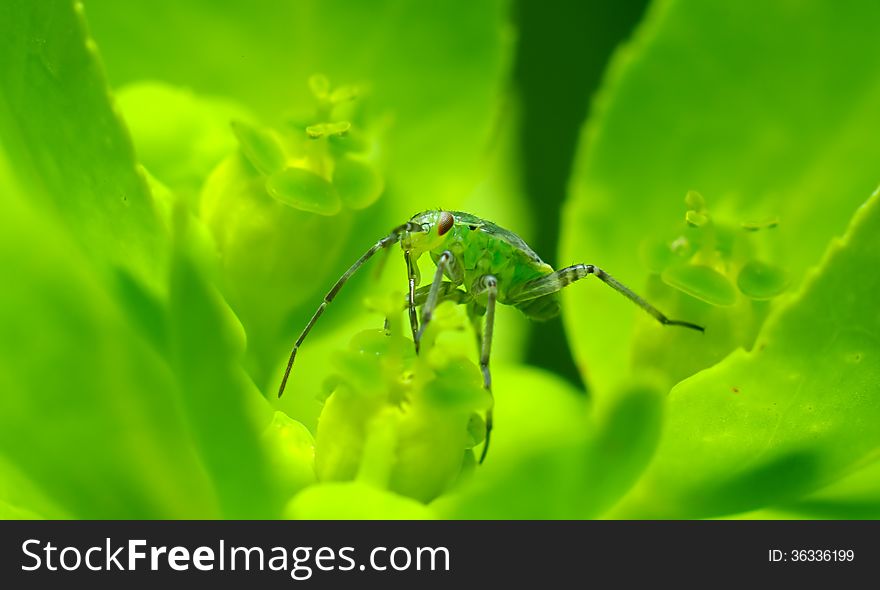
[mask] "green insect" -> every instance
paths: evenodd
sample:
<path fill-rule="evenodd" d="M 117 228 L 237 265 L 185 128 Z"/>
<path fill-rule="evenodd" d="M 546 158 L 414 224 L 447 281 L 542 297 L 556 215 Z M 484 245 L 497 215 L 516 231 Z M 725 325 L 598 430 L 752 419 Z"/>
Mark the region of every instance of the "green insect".
<path fill-rule="evenodd" d="M 662 324 L 680 326 L 703 332 L 705 328 L 692 323 L 670 319 L 638 295 L 602 270 L 590 264 L 578 264 L 556 271 L 546 263 L 516 234 L 468 213 L 453 211 L 435 210 L 419 213 L 377 242 L 340 277 L 330 290 L 294 344 L 278 393 L 282 395 L 298 350 L 314 325 L 350 277 L 377 252 L 399 242 L 403 250 L 408 274 L 407 310 L 417 354 L 420 339 L 437 305 L 447 300 L 466 305 L 477 336 L 484 387 L 491 395 L 491 376 L 489 366 L 496 304 L 513 305 L 533 320 L 547 320 L 559 314 L 560 309 L 558 292 L 577 280 L 594 275 L 647 312 Z M 427 252 L 437 267 L 431 284 L 421 287 L 417 260 Z M 493 423 L 491 408 L 486 415 L 486 435 L 480 463 L 486 458 Z M 421 306 L 421 323 L 416 311 Z"/>

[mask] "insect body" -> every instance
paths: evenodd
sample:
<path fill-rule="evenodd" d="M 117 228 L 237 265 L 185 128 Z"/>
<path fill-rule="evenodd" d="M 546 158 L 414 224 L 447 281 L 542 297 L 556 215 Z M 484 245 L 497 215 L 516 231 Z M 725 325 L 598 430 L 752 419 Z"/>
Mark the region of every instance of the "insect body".
<path fill-rule="evenodd" d="M 692 323 L 670 319 L 628 288 L 600 269 L 590 264 L 578 264 L 556 271 L 546 263 L 517 235 L 490 222 L 464 212 L 435 210 L 419 213 L 377 242 L 348 269 L 331 288 L 294 345 L 278 393 L 282 395 L 298 349 L 318 319 L 348 279 L 374 254 L 396 243 L 400 243 L 404 253 L 408 276 L 407 308 L 416 351 L 422 334 L 438 304 L 448 299 L 466 305 L 477 336 L 484 387 L 491 395 L 491 377 L 489 365 L 496 304 L 517 306 L 526 316 L 536 320 L 549 319 L 559 314 L 559 291 L 571 283 L 592 274 L 636 304 L 664 325 L 677 325 L 702 332 L 704 328 Z M 417 260 L 427 253 L 437 265 L 432 282 L 421 288 Z M 492 409 L 486 415 L 486 436 L 480 462 L 485 459 L 492 429 Z M 421 306 L 421 322 L 416 310 Z"/>

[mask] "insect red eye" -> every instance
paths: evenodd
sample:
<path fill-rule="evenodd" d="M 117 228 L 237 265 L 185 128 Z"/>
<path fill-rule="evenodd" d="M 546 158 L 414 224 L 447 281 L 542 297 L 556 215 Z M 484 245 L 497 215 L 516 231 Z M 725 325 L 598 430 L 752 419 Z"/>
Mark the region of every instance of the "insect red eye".
<path fill-rule="evenodd" d="M 438 235 L 441 236 L 448 232 L 452 228 L 454 224 L 454 218 L 452 214 L 444 211 L 440 213 L 438 224 Z"/>

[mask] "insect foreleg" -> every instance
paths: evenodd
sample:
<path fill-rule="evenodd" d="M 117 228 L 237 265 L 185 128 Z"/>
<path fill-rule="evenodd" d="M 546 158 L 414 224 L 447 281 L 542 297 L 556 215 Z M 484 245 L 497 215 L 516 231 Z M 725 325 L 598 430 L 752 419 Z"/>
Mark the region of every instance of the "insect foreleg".
<path fill-rule="evenodd" d="M 430 321 L 434 310 L 439 301 L 438 300 L 441 287 L 443 283 L 442 279 L 453 259 L 452 253 L 448 251 L 444 251 L 437 261 L 434 279 L 431 285 L 424 305 L 422 309 L 421 325 L 419 326 L 415 341 L 418 351 L 419 342 L 424 331 Z"/>
<path fill-rule="evenodd" d="M 491 376 L 489 366 L 494 326 L 495 312 L 497 297 L 497 280 L 494 276 L 486 275 L 480 280 L 487 294 L 487 300 L 485 318 L 485 325 L 481 338 L 480 366 L 483 376 L 484 387 L 491 397 L 492 393 Z M 490 406 L 486 414 L 486 434 L 484 446 L 479 460 L 481 464 L 485 459 L 488 451 L 493 423 L 493 410 Z"/>
<path fill-rule="evenodd" d="M 674 325 L 688 328 L 703 332 L 704 328 L 698 325 L 688 322 L 670 319 L 664 314 L 630 289 L 596 266 L 587 264 L 578 264 L 560 270 L 540 278 L 527 282 L 520 291 L 516 293 L 514 298 L 516 302 L 523 302 L 559 291 L 574 282 L 592 274 L 598 278 L 648 313 L 663 325 Z"/>
<path fill-rule="evenodd" d="M 419 327 L 418 319 L 416 311 L 416 302 L 415 297 L 416 287 L 420 278 L 417 265 L 413 261 L 410 250 L 405 250 L 404 255 L 408 276 L 408 313 L 416 354 L 419 352 L 419 343 L 418 339 Z"/>
<path fill-rule="evenodd" d="M 438 303 L 446 301 L 452 301 L 457 304 L 462 304 L 469 300 L 469 295 L 454 284 L 445 280 L 441 285 L 438 297 Z M 425 304 L 432 285 L 428 285 L 415 290 L 413 301 L 416 308 Z M 387 317 L 383 328 L 387 333 L 390 329 L 390 322 Z M 408 309 L 410 304 L 408 295 L 403 307 Z"/>
<path fill-rule="evenodd" d="M 322 302 L 296 341 L 292 349 L 278 392 L 278 398 L 282 395 L 291 371 L 298 349 L 326 308 L 332 301 L 350 277 L 367 261 L 378 251 L 396 243 L 400 240 L 402 234 L 406 232 L 419 232 L 424 231 L 420 225 L 412 222 L 408 222 L 396 228 L 387 236 L 379 240 L 356 261 L 337 281 L 325 296 Z"/>

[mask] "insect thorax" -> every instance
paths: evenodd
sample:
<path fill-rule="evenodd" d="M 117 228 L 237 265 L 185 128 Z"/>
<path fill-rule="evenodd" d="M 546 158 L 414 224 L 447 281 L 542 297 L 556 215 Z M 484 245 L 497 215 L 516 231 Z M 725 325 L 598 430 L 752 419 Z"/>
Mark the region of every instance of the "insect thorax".
<path fill-rule="evenodd" d="M 430 251 L 435 264 L 444 251 L 452 252 L 454 258 L 452 266 L 447 273 L 447 279 L 462 286 L 469 291 L 479 288 L 480 279 L 488 274 L 494 276 L 498 283 L 498 298 L 500 303 L 519 306 L 516 300 L 516 292 L 527 282 L 541 277 L 552 272 L 552 268 L 535 257 L 531 251 L 525 251 L 496 233 L 492 233 L 484 228 L 473 229 L 465 225 L 457 225 L 451 232 L 446 241 Z"/>

